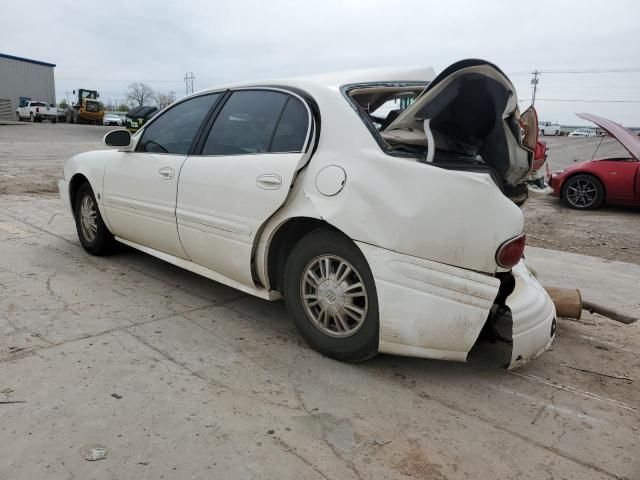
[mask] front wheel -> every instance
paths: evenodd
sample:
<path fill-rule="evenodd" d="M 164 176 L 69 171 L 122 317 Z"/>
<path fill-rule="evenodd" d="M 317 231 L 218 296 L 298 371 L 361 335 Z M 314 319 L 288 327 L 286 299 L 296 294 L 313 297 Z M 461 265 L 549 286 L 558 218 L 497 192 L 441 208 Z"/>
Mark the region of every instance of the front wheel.
<path fill-rule="evenodd" d="M 89 253 L 93 255 L 100 256 L 108 254 L 112 252 L 116 244 L 116 240 L 106 226 L 100 214 L 94 194 L 89 184 L 85 183 L 79 189 L 74 201 L 74 213 L 77 232 L 80 242 L 84 249 Z"/>
<path fill-rule="evenodd" d="M 33 123 L 35 122 L 35 117 L 33 113 L 30 113 L 29 118 L 30 122 Z"/>
<path fill-rule="evenodd" d="M 580 174 L 569 178 L 563 187 L 563 198 L 569 207 L 582 210 L 598 208 L 602 203 L 604 199 L 604 189 L 601 182 L 594 176 L 587 174 Z"/>
<path fill-rule="evenodd" d="M 17 112 L 16 115 L 17 121 L 20 122 L 22 120 L 20 115 L 21 114 Z"/>
<path fill-rule="evenodd" d="M 365 360 L 376 355 L 378 351 L 379 327 L 378 300 L 373 276 L 364 256 L 355 244 L 341 233 L 328 230 L 318 230 L 302 238 L 294 247 L 286 263 L 284 282 L 284 296 L 289 311 L 299 332 L 312 347 L 324 355 L 341 361 L 356 362 Z"/>

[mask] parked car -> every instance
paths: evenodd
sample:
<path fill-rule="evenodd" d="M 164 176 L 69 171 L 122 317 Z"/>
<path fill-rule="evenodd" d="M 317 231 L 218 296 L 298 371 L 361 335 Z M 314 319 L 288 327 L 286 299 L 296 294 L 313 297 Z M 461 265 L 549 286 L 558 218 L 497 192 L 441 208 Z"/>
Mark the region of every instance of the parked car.
<path fill-rule="evenodd" d="M 122 126 L 124 123 L 122 119 L 119 115 L 112 113 L 106 113 L 103 119 L 103 125 L 108 126 L 114 125 L 117 126 Z"/>
<path fill-rule="evenodd" d="M 139 107 L 135 107 L 130 110 L 126 113 L 126 120 L 125 124 L 127 129 L 132 133 L 134 133 L 144 125 L 148 121 L 155 116 L 158 112 L 158 108 L 154 106 L 141 106 Z"/>
<path fill-rule="evenodd" d="M 568 134 L 569 137 L 594 137 L 596 136 L 596 132 L 592 130 L 588 129 L 576 129 Z"/>
<path fill-rule="evenodd" d="M 133 135 L 126 130 L 114 130 L 105 135 L 105 143 L 119 149 L 87 152 L 67 160 L 59 187 L 62 198 L 71 207 L 81 244 L 90 254 L 105 255 L 120 242 L 209 278 L 267 300 L 284 298 L 294 323 L 308 343 L 323 354 L 344 361 L 363 361 L 379 352 L 462 361 L 483 333 L 504 340 L 511 350 L 510 368 L 523 364 L 549 348 L 555 333 L 555 305 L 522 261 L 525 242 L 523 212 L 506 196 L 529 172 L 538 131 L 534 110 L 519 114 L 514 86 L 497 67 L 479 59 L 458 62 L 434 78 L 433 69 L 388 69 L 351 72 L 222 86 L 181 99 L 160 113 Z M 415 91 L 418 97 L 385 128 L 377 129 L 368 112 L 407 91 Z"/>
<path fill-rule="evenodd" d="M 539 129 L 541 136 L 559 136 L 561 133 L 561 128 L 559 124 L 546 121 L 547 122 L 539 122 Z"/>
<path fill-rule="evenodd" d="M 553 189 L 553 195 L 563 199 L 569 207 L 582 210 L 599 208 L 604 202 L 612 204 L 625 205 L 640 205 L 640 139 L 625 127 L 610 120 L 591 114 L 582 113 L 577 115 L 599 126 L 619 141 L 630 155 L 619 158 L 608 158 L 586 161 L 574 164 L 564 169 L 552 173 L 548 182 Z"/>
<path fill-rule="evenodd" d="M 56 123 L 58 118 L 58 108 L 55 106 L 50 106 L 46 102 L 38 101 L 29 101 L 27 102 L 16 110 L 16 117 L 18 121 L 27 120 L 34 122 L 40 122 L 45 119 L 49 120 L 53 123 Z"/>

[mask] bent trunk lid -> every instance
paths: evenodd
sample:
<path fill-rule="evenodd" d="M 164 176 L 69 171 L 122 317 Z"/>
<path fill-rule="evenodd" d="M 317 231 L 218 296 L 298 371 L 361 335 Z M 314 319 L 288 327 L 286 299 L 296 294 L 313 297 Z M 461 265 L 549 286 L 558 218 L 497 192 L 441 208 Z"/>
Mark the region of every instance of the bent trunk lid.
<path fill-rule="evenodd" d="M 458 160 L 464 158 L 471 163 L 483 163 L 495 171 L 505 184 L 512 187 L 520 183 L 531 169 L 533 152 L 522 146 L 520 124 L 520 117 L 514 85 L 499 68 L 485 60 L 468 59 L 455 63 L 440 73 L 415 102 L 400 114 L 382 133 L 383 138 L 390 144 L 426 145 L 428 150 L 426 161 L 446 168 L 453 155 Z"/>

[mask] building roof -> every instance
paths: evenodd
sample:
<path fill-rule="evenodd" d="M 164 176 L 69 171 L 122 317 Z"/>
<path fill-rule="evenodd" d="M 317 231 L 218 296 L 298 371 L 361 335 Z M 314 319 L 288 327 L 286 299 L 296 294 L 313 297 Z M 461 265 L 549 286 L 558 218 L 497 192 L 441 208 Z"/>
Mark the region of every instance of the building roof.
<path fill-rule="evenodd" d="M 0 53 L 0 58 L 5 58 L 34 64 L 41 65 L 49 67 L 56 67 L 56 65 L 54 64 L 36 60 L 11 55 L 7 54 Z"/>

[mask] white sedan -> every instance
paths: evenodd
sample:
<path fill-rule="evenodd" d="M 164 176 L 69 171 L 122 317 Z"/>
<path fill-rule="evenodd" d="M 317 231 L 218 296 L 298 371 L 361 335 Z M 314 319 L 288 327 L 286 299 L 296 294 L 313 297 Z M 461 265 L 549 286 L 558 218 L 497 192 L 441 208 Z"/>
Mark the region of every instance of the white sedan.
<path fill-rule="evenodd" d="M 592 130 L 588 129 L 576 129 L 568 134 L 569 137 L 596 137 L 596 132 Z"/>
<path fill-rule="evenodd" d="M 114 125 L 117 126 L 122 126 L 124 122 L 120 116 L 116 114 L 110 113 L 104 115 L 103 121 L 103 125 L 108 126 Z"/>
<path fill-rule="evenodd" d="M 123 129 L 107 133 L 105 144 L 121 148 L 77 154 L 66 162 L 59 189 L 74 215 L 81 245 L 92 255 L 112 253 L 118 241 L 206 277 L 267 300 L 284 298 L 294 323 L 308 343 L 323 354 L 344 361 L 360 361 L 381 353 L 463 361 L 474 344 L 483 339 L 500 340 L 511 349 L 509 367 L 521 365 L 549 348 L 555 334 L 555 310 L 552 301 L 527 268 L 522 257 L 525 242 L 523 212 L 507 197 L 516 195 L 531 166 L 532 152 L 538 133 L 534 111 L 520 115 L 513 85 L 497 67 L 476 59 L 456 63 L 436 77 L 432 69 L 391 69 L 360 71 L 226 86 L 200 92 L 168 106 L 133 136 Z M 385 118 L 373 118 L 378 107 L 411 96 L 409 107 L 384 112 Z"/>

